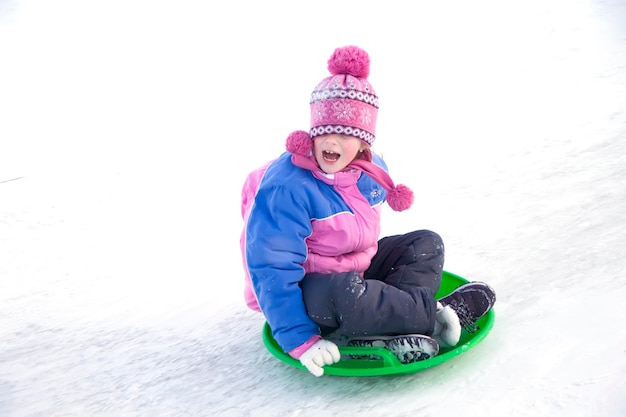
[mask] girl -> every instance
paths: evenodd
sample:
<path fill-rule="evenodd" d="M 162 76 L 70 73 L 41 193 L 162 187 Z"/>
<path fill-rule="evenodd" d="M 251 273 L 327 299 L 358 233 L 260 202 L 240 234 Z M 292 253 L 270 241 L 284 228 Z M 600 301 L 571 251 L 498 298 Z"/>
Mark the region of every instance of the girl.
<path fill-rule="evenodd" d="M 386 201 L 396 212 L 407 209 L 413 204 L 413 193 L 407 186 L 394 184 L 382 159 L 370 150 L 375 138 L 378 98 L 368 79 L 370 62 L 368 54 L 356 46 L 337 48 L 327 63 L 331 75 L 320 82 L 311 95 L 311 126 L 309 132 L 295 131 L 287 138 L 287 152 L 248 175 L 242 191 L 242 214 L 245 226 L 240 240 L 246 278 L 245 297 L 249 307 L 264 314 L 275 339 L 285 352 L 297 359 L 315 376 L 323 375 L 323 366 L 340 361 L 338 345 L 324 337 L 332 333 L 348 336 L 350 345 L 386 346 L 404 363 L 425 359 L 438 353 L 439 345 L 452 346 L 458 343 L 462 325 L 471 331 L 473 323 L 492 308 L 495 298 L 493 290 L 484 283 L 473 282 L 459 288 L 450 295 L 440 300 L 433 298 L 440 286 L 444 259 L 444 245 L 439 235 L 426 229 L 401 235 L 385 237 L 379 241 L 381 205 Z"/>

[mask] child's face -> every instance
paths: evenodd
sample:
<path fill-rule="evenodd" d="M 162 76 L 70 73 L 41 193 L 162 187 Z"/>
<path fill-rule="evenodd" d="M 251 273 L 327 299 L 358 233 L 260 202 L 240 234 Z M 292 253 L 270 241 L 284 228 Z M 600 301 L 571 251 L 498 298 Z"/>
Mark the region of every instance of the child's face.
<path fill-rule="evenodd" d="M 316 160 L 320 167 L 325 173 L 332 174 L 342 171 L 349 163 L 353 161 L 363 146 L 363 142 L 358 138 L 352 136 L 337 134 L 329 134 L 316 137 L 313 144 L 314 153 Z"/>

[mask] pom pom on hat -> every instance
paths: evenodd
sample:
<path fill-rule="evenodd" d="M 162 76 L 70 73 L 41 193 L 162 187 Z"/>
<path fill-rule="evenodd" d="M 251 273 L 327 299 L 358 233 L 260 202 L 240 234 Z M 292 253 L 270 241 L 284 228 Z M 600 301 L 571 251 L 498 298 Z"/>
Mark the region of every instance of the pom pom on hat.
<path fill-rule="evenodd" d="M 395 211 L 402 211 L 406 210 L 412 206 L 414 199 L 414 195 L 411 189 L 406 186 L 402 184 L 399 184 L 395 187 L 388 191 L 387 198 L 387 202 L 391 208 Z"/>
<path fill-rule="evenodd" d="M 312 151 L 312 140 L 308 133 L 302 130 L 298 130 L 289 134 L 286 141 L 286 150 L 291 153 L 306 156 L 310 155 Z"/>
<path fill-rule="evenodd" d="M 328 60 L 328 69 L 330 73 L 334 75 L 347 74 L 360 78 L 367 78 L 369 74 L 370 60 L 368 53 L 359 47 L 353 46 L 347 46 L 345 47 L 337 48 Z"/>

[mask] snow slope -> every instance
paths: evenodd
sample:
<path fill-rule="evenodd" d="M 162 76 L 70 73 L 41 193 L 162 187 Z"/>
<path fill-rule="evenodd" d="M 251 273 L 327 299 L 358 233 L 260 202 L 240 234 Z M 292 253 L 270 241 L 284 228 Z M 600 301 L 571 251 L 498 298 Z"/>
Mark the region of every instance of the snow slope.
<path fill-rule="evenodd" d="M 626 4 L 616 0 L 566 0 L 416 2 L 412 11 L 374 1 L 260 2 L 146 1 L 0 0 L 0 415 L 13 417 L 58 416 L 397 416 L 626 416 L 626 333 L 624 326 L 626 227 Z M 308 127 L 308 97 L 314 85 L 326 75 L 325 61 L 335 47 L 350 44 L 362 46 L 372 55 L 371 80 L 381 98 L 376 150 L 384 155 L 395 179 L 418 191 L 418 203 L 406 213 L 385 212 L 383 235 L 425 227 L 441 233 L 447 245 L 446 269 L 465 277 L 489 282 L 497 291 L 496 323 L 489 337 L 468 353 L 427 371 L 408 376 L 367 378 L 315 377 L 276 361 L 263 347 L 260 336 L 263 318 L 244 307 L 238 242 L 240 230 L 239 191 L 246 172 L 281 153 L 288 132 Z"/>

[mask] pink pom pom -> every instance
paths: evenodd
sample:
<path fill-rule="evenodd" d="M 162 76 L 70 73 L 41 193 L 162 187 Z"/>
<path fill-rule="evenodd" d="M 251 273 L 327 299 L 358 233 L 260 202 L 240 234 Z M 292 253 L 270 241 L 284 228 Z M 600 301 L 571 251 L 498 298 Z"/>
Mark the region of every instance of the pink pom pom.
<path fill-rule="evenodd" d="M 387 201 L 390 207 L 395 211 L 403 211 L 411 207 L 414 200 L 414 195 L 411 189 L 401 183 L 393 189 L 388 192 L 387 197 Z"/>
<path fill-rule="evenodd" d="M 328 61 L 328 69 L 332 75 L 347 74 L 360 78 L 367 78 L 369 74 L 370 64 L 370 59 L 368 53 L 359 47 L 353 46 L 347 46 L 345 47 L 337 48 Z"/>
<path fill-rule="evenodd" d="M 310 137 L 308 133 L 300 130 L 290 133 L 286 142 L 286 147 L 287 151 L 293 154 L 297 154 L 307 156 L 311 153 L 312 149 L 312 142 Z"/>

